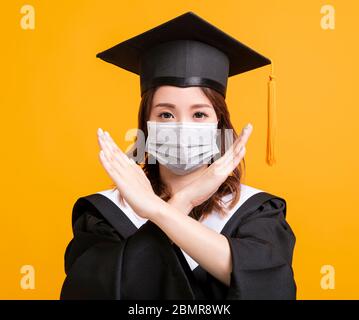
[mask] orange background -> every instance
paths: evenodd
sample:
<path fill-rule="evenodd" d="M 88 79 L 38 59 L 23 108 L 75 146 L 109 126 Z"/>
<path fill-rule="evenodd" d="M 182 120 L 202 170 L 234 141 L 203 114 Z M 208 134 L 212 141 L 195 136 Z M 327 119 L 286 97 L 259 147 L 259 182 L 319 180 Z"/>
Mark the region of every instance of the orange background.
<path fill-rule="evenodd" d="M 1 92 L 0 96 L 2 145 L 1 166 L 1 280 L 0 299 L 58 299 L 64 276 L 63 257 L 66 246 L 72 237 L 71 224 L 71 209 L 78 197 L 109 188 L 112 183 L 98 160 L 97 128 L 101 127 L 111 133 L 123 149 L 130 143 L 124 140 L 125 131 L 137 125 L 137 113 L 140 100 L 138 76 L 106 63 L 95 57 L 96 53 L 188 11 L 193 11 L 241 41 L 274 60 L 277 79 L 277 164 L 271 168 L 265 163 L 266 113 L 266 83 L 270 67 L 264 67 L 229 79 L 227 97 L 232 120 L 238 130 L 249 121 L 255 128 L 247 146 L 247 170 L 245 183 L 281 196 L 287 200 L 287 218 L 297 237 L 293 266 L 298 289 L 298 299 L 359 299 L 357 270 L 359 266 L 357 193 L 358 169 L 358 83 L 359 49 L 357 40 L 359 5 L 357 1 L 329 1 L 336 11 L 335 30 L 322 30 L 320 9 L 326 2 L 315 0 L 297 2 L 284 0 L 163 1 L 34 1 L 26 2 L 13 0 L 1 3 Z M 20 26 L 20 7 L 29 3 L 35 7 L 35 30 L 23 30 Z M 35 290 L 24 290 L 20 288 L 21 266 L 28 264 L 35 267 Z M 320 267 L 327 264 L 335 267 L 335 289 L 322 290 Z"/>

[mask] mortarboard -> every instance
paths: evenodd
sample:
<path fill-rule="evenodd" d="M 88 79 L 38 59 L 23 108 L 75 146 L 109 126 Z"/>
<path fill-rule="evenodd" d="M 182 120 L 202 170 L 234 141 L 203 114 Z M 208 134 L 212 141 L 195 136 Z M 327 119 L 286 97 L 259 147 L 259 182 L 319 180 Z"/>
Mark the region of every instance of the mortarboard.
<path fill-rule="evenodd" d="M 275 123 L 275 86 L 273 72 L 273 63 L 267 58 L 237 40 L 202 18 L 192 12 L 187 12 L 145 32 L 120 43 L 95 55 L 99 58 L 140 76 L 140 89 L 141 95 L 150 88 L 162 85 L 170 85 L 182 87 L 195 86 L 209 87 L 226 96 L 227 81 L 229 77 L 270 64 L 272 68 L 268 83 L 268 116 L 266 162 L 270 165 L 275 164 L 274 149 Z"/>

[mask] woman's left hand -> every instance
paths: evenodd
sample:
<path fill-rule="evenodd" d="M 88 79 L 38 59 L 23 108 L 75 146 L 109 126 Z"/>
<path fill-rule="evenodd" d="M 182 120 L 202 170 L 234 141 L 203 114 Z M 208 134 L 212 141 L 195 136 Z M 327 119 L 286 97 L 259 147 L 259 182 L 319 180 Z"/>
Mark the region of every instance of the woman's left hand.
<path fill-rule="evenodd" d="M 143 170 L 118 147 L 108 132 L 103 132 L 100 127 L 97 132 L 99 145 L 101 149 L 99 156 L 101 162 L 107 173 L 116 185 L 120 193 L 135 212 L 143 218 L 151 219 L 158 209 L 160 205 L 162 205 L 164 201 L 155 194 L 149 181 Z"/>

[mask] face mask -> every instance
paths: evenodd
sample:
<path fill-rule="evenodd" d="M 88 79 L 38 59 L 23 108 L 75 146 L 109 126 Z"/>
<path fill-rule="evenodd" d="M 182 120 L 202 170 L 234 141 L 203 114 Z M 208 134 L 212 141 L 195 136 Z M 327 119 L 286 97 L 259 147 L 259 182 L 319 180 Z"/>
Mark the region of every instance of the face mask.
<path fill-rule="evenodd" d="M 209 163 L 213 156 L 220 152 L 216 143 L 217 131 L 217 122 L 213 123 L 179 122 L 163 122 L 147 121 L 148 137 L 146 143 L 146 151 L 156 159 L 161 164 L 165 166 L 177 175 L 183 175 L 193 171 L 204 164 Z M 153 161 L 148 163 L 154 163 Z"/>

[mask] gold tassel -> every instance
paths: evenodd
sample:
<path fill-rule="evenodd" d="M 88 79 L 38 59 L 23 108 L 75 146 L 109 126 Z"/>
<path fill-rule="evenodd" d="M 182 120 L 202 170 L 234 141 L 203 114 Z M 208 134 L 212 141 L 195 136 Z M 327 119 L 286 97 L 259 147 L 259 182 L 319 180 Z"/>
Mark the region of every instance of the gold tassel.
<path fill-rule="evenodd" d="M 271 66 L 271 74 L 269 75 L 268 86 L 268 100 L 267 107 L 268 115 L 267 138 L 266 157 L 266 161 L 268 165 L 272 165 L 276 163 L 275 154 L 275 145 L 276 123 L 276 94 L 275 90 L 276 90 L 275 84 L 274 67 L 272 61 Z"/>

